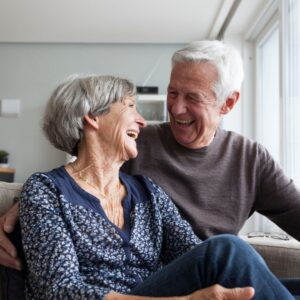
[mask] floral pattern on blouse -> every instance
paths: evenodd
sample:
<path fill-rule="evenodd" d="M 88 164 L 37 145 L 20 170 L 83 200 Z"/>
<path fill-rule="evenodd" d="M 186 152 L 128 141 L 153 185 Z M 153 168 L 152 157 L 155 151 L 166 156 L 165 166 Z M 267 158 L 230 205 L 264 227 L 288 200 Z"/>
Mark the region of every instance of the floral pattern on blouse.
<path fill-rule="evenodd" d="M 200 242 L 193 232 L 189 224 L 181 218 L 176 208 L 165 192 L 148 178 L 140 176 L 130 176 L 120 172 L 120 178 L 127 189 L 128 196 L 124 201 L 125 227 L 124 231 L 118 228 L 107 219 L 98 199 L 89 194 L 80 188 L 67 173 L 64 168 L 60 167 L 47 173 L 36 173 L 29 178 L 23 188 L 20 207 L 20 218 L 22 234 L 22 240 L 26 261 L 27 270 L 26 289 L 26 298 L 34 300 L 51 299 L 101 299 L 111 290 L 126 293 L 164 265 L 191 249 Z"/>

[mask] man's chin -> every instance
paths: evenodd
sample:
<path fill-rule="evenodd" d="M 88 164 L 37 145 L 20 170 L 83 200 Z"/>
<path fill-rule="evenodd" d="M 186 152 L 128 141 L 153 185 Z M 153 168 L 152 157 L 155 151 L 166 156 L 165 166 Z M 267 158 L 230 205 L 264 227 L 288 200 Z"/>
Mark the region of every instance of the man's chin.
<path fill-rule="evenodd" d="M 186 148 L 191 149 L 195 149 L 202 148 L 200 147 L 198 141 L 194 139 L 190 139 L 186 138 L 186 136 L 179 135 L 173 134 L 174 137 L 177 142 L 177 143 Z"/>
<path fill-rule="evenodd" d="M 181 136 L 174 135 L 174 137 L 178 144 L 182 145 L 184 147 L 189 148 L 190 141 L 187 140 L 180 137 Z"/>
<path fill-rule="evenodd" d="M 176 128 L 172 128 L 171 126 L 171 130 L 174 137 L 177 142 L 181 145 L 185 147 L 192 142 L 190 138 L 189 140 L 187 133 L 183 130 L 177 130 Z"/>

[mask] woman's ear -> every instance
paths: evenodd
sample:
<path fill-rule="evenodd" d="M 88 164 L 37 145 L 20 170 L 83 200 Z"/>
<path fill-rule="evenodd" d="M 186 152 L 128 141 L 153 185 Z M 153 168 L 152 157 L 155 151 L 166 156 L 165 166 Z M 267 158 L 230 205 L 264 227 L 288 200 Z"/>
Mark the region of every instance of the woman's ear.
<path fill-rule="evenodd" d="M 97 116 L 85 115 L 84 118 L 85 123 L 95 129 L 98 129 L 99 127 L 98 122 L 98 118 Z"/>
<path fill-rule="evenodd" d="M 235 92 L 230 96 L 228 97 L 223 105 L 222 105 L 220 113 L 224 115 L 230 112 L 233 108 L 239 99 L 240 95 L 240 93 L 239 92 Z"/>

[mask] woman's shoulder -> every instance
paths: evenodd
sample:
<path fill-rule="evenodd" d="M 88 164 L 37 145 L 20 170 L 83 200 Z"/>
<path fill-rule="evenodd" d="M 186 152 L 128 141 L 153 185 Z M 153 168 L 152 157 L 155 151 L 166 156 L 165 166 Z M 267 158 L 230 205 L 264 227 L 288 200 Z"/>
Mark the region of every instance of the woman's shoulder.
<path fill-rule="evenodd" d="M 22 190 L 30 188 L 39 187 L 45 184 L 49 183 L 50 178 L 44 173 L 42 172 L 34 172 L 25 182 Z"/>
<path fill-rule="evenodd" d="M 52 182 L 54 177 L 56 173 L 60 173 L 62 168 L 63 167 L 61 167 L 45 172 L 41 172 L 41 171 L 33 173 L 26 181 L 24 185 L 24 186 L 29 185 L 35 185 L 46 184 Z"/>
<path fill-rule="evenodd" d="M 32 197 L 28 197 L 34 195 L 36 196 L 36 197 L 43 194 L 56 193 L 57 191 L 57 186 L 55 182 L 55 177 L 57 172 L 60 172 L 61 167 L 47 172 L 36 172 L 31 175 L 26 181 L 23 186 L 21 197 L 22 198 L 28 199 L 28 198 L 32 199 Z"/>

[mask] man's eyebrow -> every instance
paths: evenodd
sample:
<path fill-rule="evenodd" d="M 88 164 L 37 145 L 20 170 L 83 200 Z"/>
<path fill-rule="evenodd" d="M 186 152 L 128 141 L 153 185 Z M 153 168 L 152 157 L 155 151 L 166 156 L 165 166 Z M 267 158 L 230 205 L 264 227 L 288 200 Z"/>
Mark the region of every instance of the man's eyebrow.
<path fill-rule="evenodd" d="M 201 93 L 193 92 L 188 92 L 187 94 L 191 96 L 194 96 L 199 97 L 200 96 L 201 98 L 202 94 Z"/>

